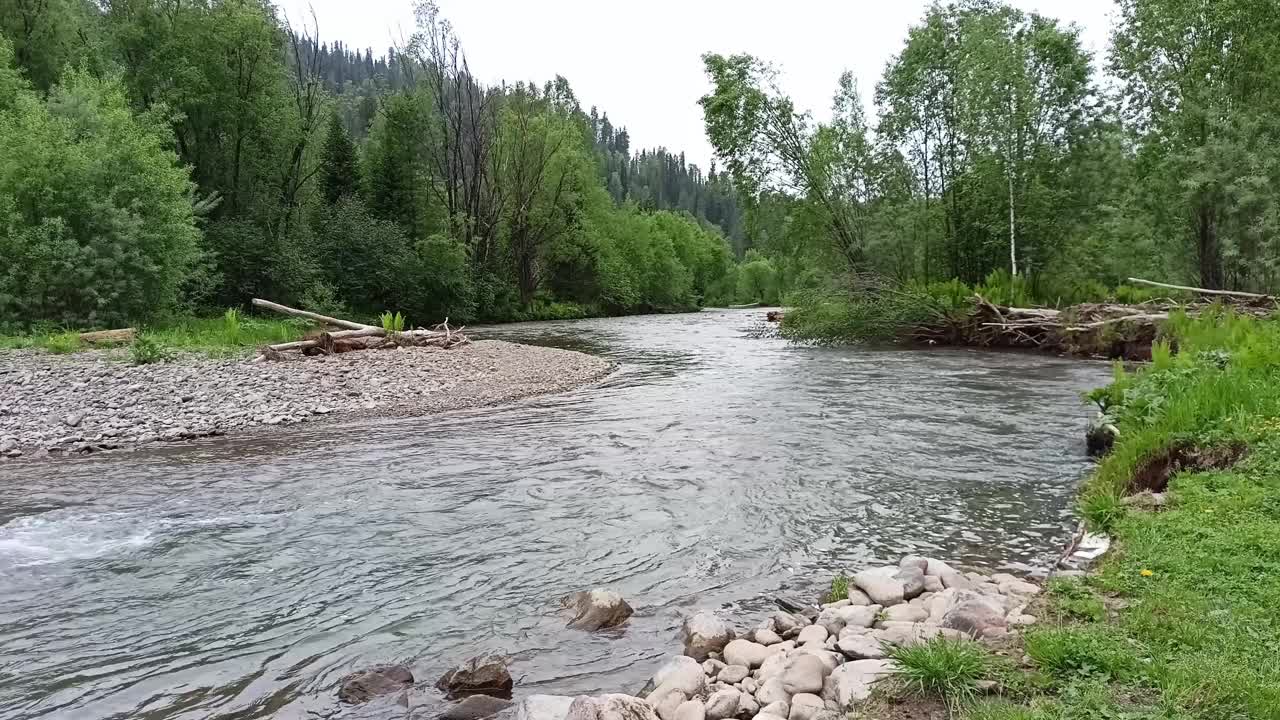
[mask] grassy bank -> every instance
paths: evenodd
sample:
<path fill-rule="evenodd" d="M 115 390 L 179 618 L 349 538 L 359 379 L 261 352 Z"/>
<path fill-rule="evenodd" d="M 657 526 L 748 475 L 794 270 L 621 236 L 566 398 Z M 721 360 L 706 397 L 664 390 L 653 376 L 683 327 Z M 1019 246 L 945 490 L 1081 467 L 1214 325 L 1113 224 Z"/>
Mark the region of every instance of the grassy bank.
<path fill-rule="evenodd" d="M 127 348 L 119 348 L 127 356 L 143 362 L 159 359 L 169 352 L 197 352 L 216 357 L 232 357 L 246 355 L 262 345 L 294 340 L 314 326 L 306 321 L 288 318 L 277 319 L 243 315 L 229 310 L 224 316 L 213 318 L 177 317 L 141 327 L 137 342 Z M 58 329 L 39 329 L 28 333 L 0 335 L 0 349 L 40 349 L 57 354 L 76 352 L 90 348 L 80 341 L 78 331 Z"/>
<path fill-rule="evenodd" d="M 1174 317 L 1165 331 L 1180 352 L 1161 345 L 1151 366 L 1129 373 L 1118 369 L 1115 383 L 1096 395 L 1120 431 L 1117 444 L 1083 487 L 1079 508 L 1091 527 L 1113 535 L 1113 547 L 1094 573 L 1085 579 L 1055 580 L 1031 611 L 1042 620 L 1002 656 L 990 655 L 979 665 L 938 648 L 904 658 L 910 672 L 947 680 L 927 686 L 936 703 L 951 702 L 955 716 L 983 720 L 1115 720 L 1280 718 L 1280 469 L 1280 323 L 1219 314 L 1192 320 Z M 1142 489 L 1162 493 L 1144 508 L 1124 500 Z M 976 698 L 973 688 L 983 678 L 999 683 L 995 694 Z M 902 686 L 885 694 L 902 696 Z"/>

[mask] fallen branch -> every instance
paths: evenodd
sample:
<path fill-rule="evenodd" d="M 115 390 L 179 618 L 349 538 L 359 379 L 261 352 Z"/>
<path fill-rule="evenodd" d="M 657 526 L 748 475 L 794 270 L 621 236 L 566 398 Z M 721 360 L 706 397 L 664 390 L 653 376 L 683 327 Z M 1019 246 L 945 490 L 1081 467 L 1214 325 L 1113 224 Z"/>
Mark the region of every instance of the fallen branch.
<path fill-rule="evenodd" d="M 260 299 L 254 299 L 252 304 L 285 314 L 315 320 L 329 325 L 349 329 L 323 332 L 311 338 L 265 346 L 260 351 L 261 357 L 274 360 L 283 359 L 283 352 L 299 350 L 306 354 L 330 354 L 359 350 L 401 346 L 453 348 L 470 343 L 469 338 L 461 332 L 463 328 L 449 328 L 447 320 L 431 330 L 421 329 L 389 333 L 382 327 L 363 324 L 288 307 Z"/>
<path fill-rule="evenodd" d="M 272 310 L 283 314 L 306 318 L 329 325 L 347 328 L 353 330 L 373 329 L 375 326 L 358 323 L 289 307 L 265 300 L 255 298 L 251 301 L 254 306 Z"/>
<path fill-rule="evenodd" d="M 1134 284 L 1178 290 L 1196 293 L 1203 295 L 1216 296 L 1236 297 L 1253 300 L 1273 300 L 1274 298 L 1269 295 L 1239 291 L 1218 290 L 1170 284 L 1130 277 L 1127 281 Z"/>

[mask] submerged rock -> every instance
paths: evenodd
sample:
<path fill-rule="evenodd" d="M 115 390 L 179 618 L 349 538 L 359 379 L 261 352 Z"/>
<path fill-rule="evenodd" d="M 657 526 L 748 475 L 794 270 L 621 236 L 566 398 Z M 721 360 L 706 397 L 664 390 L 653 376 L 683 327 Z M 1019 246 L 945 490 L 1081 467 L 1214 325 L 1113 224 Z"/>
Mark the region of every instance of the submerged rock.
<path fill-rule="evenodd" d="M 507 667 L 507 659 L 499 656 L 486 655 L 471 658 L 446 672 L 436 683 L 436 687 L 451 697 L 480 694 L 509 697 L 514 683 Z"/>
<path fill-rule="evenodd" d="M 615 591 L 602 588 L 597 588 L 592 590 L 575 593 L 565 598 L 561 604 L 575 612 L 575 617 L 569 623 L 570 627 L 591 631 L 615 627 L 625 622 L 633 613 L 631 606 Z"/>
<path fill-rule="evenodd" d="M 363 703 L 377 696 L 394 693 L 411 687 L 414 681 L 413 675 L 407 667 L 402 665 L 381 665 L 353 673 L 341 679 L 337 695 L 340 701 L 351 704 Z"/>
<path fill-rule="evenodd" d="M 510 701 L 486 695 L 472 695 L 451 706 L 439 715 L 440 720 L 480 720 L 491 717 L 508 708 L 512 705 Z"/>

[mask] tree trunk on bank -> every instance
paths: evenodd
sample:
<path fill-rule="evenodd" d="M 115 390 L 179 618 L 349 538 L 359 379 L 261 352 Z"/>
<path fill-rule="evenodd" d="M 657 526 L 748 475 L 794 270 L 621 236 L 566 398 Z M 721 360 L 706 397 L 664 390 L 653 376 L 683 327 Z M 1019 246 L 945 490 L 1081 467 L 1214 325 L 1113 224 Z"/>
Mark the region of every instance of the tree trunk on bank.
<path fill-rule="evenodd" d="M 1211 205 L 1205 203 L 1200 206 L 1197 221 L 1197 245 L 1201 285 L 1208 289 L 1223 289 L 1223 273 L 1221 251 L 1219 244 L 1215 212 Z"/>

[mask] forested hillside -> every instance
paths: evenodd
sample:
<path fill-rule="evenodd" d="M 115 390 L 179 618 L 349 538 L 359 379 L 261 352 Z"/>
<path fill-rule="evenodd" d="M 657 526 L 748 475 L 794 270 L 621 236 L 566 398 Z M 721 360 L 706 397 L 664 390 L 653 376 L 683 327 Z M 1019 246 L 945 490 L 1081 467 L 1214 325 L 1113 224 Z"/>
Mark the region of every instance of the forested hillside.
<path fill-rule="evenodd" d="M 736 194 L 727 176 L 704 171 L 665 149 L 634 151 L 625 128 L 594 108 L 584 111 L 566 79 L 484 86 L 471 77 L 461 42 L 430 1 L 416 6 L 418 27 L 406 46 L 374 56 L 287 26 L 264 0 L 204 0 L 179 4 L 144 0 L 0 0 L 0 146 L 24 151 L 0 154 L 0 324 L 19 327 L 40 323 L 104 325 L 242 305 L 255 296 L 362 315 L 396 309 L 416 323 L 649 311 L 764 299 L 750 279 L 739 287 L 734 249 L 744 251 Z"/>
<path fill-rule="evenodd" d="M 953 279 L 1007 288 L 1047 303 L 1101 299 L 1128 276 L 1139 275 L 1211 288 L 1276 291 L 1280 258 L 1280 17 L 1274 2 L 1259 0 L 1119 0 L 1107 56 L 1093 57 L 1081 45 L 1079 28 L 988 0 L 935 3 L 910 30 L 875 88 L 859 88 L 847 73 L 835 88 L 831 120 L 820 122 L 793 104 L 766 58 L 709 54 L 703 60 L 714 89 L 702 99 L 708 135 L 747 201 L 749 235 L 777 270 L 784 290 L 846 284 L 851 273 L 920 286 Z M 866 94 L 873 96 L 874 117 L 863 111 Z"/>

